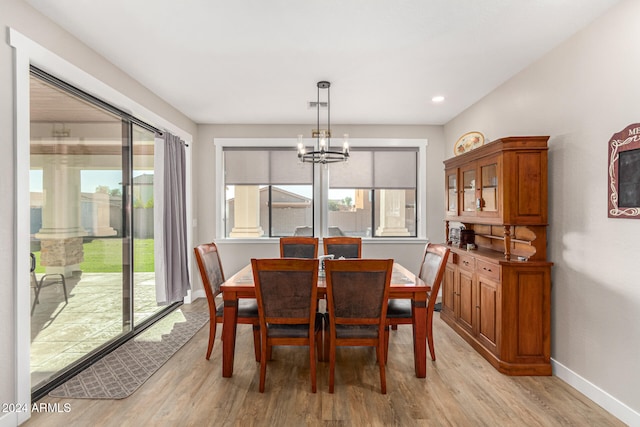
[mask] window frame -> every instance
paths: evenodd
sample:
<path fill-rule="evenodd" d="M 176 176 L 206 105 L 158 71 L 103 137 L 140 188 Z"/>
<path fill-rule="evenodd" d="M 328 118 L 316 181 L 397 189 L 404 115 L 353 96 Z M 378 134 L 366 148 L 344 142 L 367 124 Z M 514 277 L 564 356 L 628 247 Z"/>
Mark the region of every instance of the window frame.
<path fill-rule="evenodd" d="M 426 138 L 419 139 L 397 138 L 350 138 L 350 147 L 367 148 L 417 148 L 416 221 L 416 236 L 400 237 L 368 237 L 363 239 L 373 241 L 402 242 L 426 239 L 427 185 L 426 181 L 427 171 L 427 150 L 428 142 Z M 223 148 L 263 148 L 290 147 L 295 148 L 299 142 L 297 138 L 214 138 L 215 158 L 215 183 L 214 190 L 215 194 L 217 218 L 215 227 L 217 239 L 236 242 L 244 242 L 251 243 L 279 239 L 274 237 L 246 238 L 235 238 L 226 236 L 224 220 L 225 216 L 225 170 Z M 314 234 L 321 238 L 328 235 L 328 200 L 326 196 L 328 192 L 329 184 L 328 174 L 322 173 L 323 167 L 314 167 L 313 176 L 313 191 L 314 207 L 313 222 Z M 302 142 L 307 146 L 314 146 L 316 140 L 311 138 L 303 138 Z"/>

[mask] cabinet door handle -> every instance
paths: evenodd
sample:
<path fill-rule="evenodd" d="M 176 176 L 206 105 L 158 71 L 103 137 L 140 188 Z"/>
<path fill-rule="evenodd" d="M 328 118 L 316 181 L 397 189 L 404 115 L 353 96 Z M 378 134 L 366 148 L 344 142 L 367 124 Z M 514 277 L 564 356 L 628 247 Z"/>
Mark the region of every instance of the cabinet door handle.
<path fill-rule="evenodd" d="M 463 264 L 466 266 L 470 265 L 469 264 L 469 262 L 467 261 L 463 261 Z"/>
<path fill-rule="evenodd" d="M 483 267 L 483 270 L 490 272 L 493 271 L 489 268 Z"/>

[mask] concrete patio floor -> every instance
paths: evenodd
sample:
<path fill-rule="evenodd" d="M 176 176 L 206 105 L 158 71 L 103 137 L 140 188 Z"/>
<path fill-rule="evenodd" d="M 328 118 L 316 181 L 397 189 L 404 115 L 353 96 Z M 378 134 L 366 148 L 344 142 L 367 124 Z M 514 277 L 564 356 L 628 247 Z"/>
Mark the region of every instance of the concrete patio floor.
<path fill-rule="evenodd" d="M 122 273 L 86 273 L 76 272 L 73 277 L 66 279 L 68 303 L 65 303 L 62 285 L 56 284 L 44 287 L 40 293 L 39 300 L 31 317 L 31 354 L 30 361 L 32 390 L 40 387 L 59 371 L 86 356 L 91 352 L 129 330 L 123 330 L 122 313 Z M 155 273 L 134 273 L 134 324 L 139 323 L 165 307 L 157 305 L 155 297 Z M 31 295 L 33 305 L 34 291 Z"/>

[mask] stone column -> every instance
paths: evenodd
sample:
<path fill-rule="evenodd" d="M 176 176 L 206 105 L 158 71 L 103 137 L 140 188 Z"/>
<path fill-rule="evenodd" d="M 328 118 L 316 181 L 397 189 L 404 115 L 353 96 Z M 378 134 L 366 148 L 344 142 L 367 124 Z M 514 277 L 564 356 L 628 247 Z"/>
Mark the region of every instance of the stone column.
<path fill-rule="evenodd" d="M 94 236 L 113 236 L 117 234 L 117 231 L 110 226 L 110 198 L 108 194 L 104 193 L 94 193 L 92 196 L 92 227 L 91 234 Z"/>
<path fill-rule="evenodd" d="M 80 169 L 67 163 L 67 156 L 61 155 L 49 155 L 44 157 L 43 166 L 43 192 L 42 227 L 35 237 L 41 240 L 41 264 L 46 267 L 46 273 L 59 273 L 69 276 L 75 271 L 79 270 L 79 265 L 83 260 L 83 236 L 88 235 L 81 226 L 80 213 Z"/>
<path fill-rule="evenodd" d="M 405 211 L 405 190 L 380 190 L 378 194 L 380 199 L 380 204 L 381 208 L 380 215 L 380 225 L 376 231 L 375 236 L 409 236 L 410 234 L 405 225 L 406 214 Z"/>
<path fill-rule="evenodd" d="M 238 237 L 245 238 L 260 237 L 265 234 L 260 225 L 260 200 L 259 187 L 254 185 L 239 185 L 235 187 L 234 208 L 234 226 L 229 235 L 231 237 Z"/>

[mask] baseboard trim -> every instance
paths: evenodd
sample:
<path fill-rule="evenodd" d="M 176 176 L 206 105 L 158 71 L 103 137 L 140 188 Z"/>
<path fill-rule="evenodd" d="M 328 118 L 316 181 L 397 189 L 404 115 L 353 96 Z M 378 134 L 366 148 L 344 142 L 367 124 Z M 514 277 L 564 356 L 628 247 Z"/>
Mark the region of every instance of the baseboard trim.
<path fill-rule="evenodd" d="M 189 301 L 184 300 L 186 304 L 189 304 L 200 298 L 206 298 L 206 295 L 204 289 L 199 289 L 195 291 L 190 291 L 189 300 Z"/>
<path fill-rule="evenodd" d="M 0 417 L 0 427 L 14 427 L 19 425 L 18 422 L 18 417 L 17 413 L 13 412 L 8 412 L 1 416 Z"/>
<path fill-rule="evenodd" d="M 594 402 L 629 426 L 640 426 L 640 413 L 636 411 L 617 399 L 613 396 L 594 384 L 590 382 L 554 359 L 551 359 L 553 374 L 586 396 Z"/>

